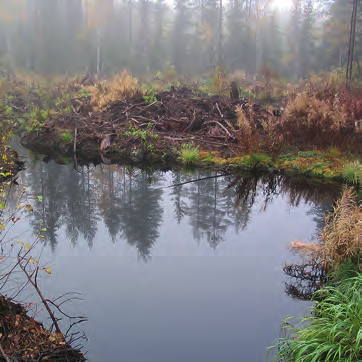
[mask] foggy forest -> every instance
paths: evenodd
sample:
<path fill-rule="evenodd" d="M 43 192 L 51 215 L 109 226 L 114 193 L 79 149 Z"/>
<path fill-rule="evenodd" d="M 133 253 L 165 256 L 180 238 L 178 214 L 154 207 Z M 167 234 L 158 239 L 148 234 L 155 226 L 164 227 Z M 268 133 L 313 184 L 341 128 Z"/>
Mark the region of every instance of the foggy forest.
<path fill-rule="evenodd" d="M 173 66 L 178 73 L 192 76 L 205 74 L 218 65 L 222 65 L 229 72 L 242 71 L 252 76 L 267 68 L 279 76 L 291 79 L 306 77 L 309 73 L 344 66 L 347 59 L 352 0 L 223 0 L 153 0 L 0 0 L 0 68 L 45 74 L 78 74 L 82 72 L 99 73 L 107 75 L 116 73 L 121 69 L 127 69 L 136 76 L 151 75 Z M 355 57 L 357 64 L 361 53 L 361 42 L 358 36 L 359 24 L 357 30 Z"/>

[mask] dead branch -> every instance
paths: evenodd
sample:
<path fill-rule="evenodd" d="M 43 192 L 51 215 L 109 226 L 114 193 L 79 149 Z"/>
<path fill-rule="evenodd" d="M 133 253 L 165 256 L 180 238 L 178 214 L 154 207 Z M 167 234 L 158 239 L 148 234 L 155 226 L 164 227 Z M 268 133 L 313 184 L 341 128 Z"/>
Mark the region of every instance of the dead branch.
<path fill-rule="evenodd" d="M 7 362 L 11 362 L 7 355 L 5 353 L 0 343 L 0 351 L 2 355 L 6 361 Z"/>
<path fill-rule="evenodd" d="M 168 188 L 180 186 L 190 183 L 192 183 L 208 179 L 212 179 L 227 176 L 231 174 L 231 173 L 226 172 L 219 175 L 210 176 L 193 180 L 188 181 L 176 184 L 169 186 L 161 187 L 164 188 Z"/>
<path fill-rule="evenodd" d="M 187 128 L 183 131 L 185 132 L 189 129 L 191 129 L 195 121 L 196 117 L 196 111 L 194 110 L 193 114 L 193 118 L 191 122 L 188 127 L 185 127 Z"/>
<path fill-rule="evenodd" d="M 77 128 L 75 125 L 74 130 L 74 142 L 73 153 L 76 153 L 77 135 Z"/>
<path fill-rule="evenodd" d="M 233 137 L 232 136 L 228 130 L 227 130 L 225 126 L 224 126 L 220 123 L 217 121 L 212 120 L 212 121 L 205 122 L 204 125 L 206 124 L 215 123 L 219 125 L 227 134 L 229 137 Z"/>
<path fill-rule="evenodd" d="M 36 267 L 36 272 L 35 277 L 33 280 L 31 276 L 27 271 L 26 268 L 20 261 L 19 265 L 22 270 L 31 284 L 32 284 L 38 294 L 48 313 L 53 322 L 54 327 L 55 325 L 56 332 L 60 334 L 61 335 L 63 335 L 58 324 L 58 321 L 50 307 L 47 301 L 43 295 L 37 284 L 37 277 L 39 269 L 39 266 Z"/>
<path fill-rule="evenodd" d="M 216 107 L 219 113 L 221 118 L 225 117 L 222 115 L 224 114 L 222 114 L 217 102 L 216 103 Z"/>

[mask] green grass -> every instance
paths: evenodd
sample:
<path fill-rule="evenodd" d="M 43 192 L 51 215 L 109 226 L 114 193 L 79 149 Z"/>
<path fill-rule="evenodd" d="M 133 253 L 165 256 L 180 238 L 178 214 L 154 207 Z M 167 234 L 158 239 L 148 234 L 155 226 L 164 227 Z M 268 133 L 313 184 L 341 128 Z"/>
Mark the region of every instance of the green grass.
<path fill-rule="evenodd" d="M 328 286 L 316 292 L 313 297 L 316 303 L 311 309 L 312 316 L 300 318 L 296 325 L 289 322 L 293 317 L 287 317 L 284 321 L 284 330 L 287 334 L 287 338 L 280 338 L 271 349 L 278 348 L 278 356 L 274 359 L 278 361 L 319 362 L 335 362 L 339 361 L 352 362 L 361 361 L 362 357 L 361 341 L 362 337 L 362 299 L 361 295 L 362 287 L 362 275 L 356 272 L 355 264 L 349 264 L 349 268 L 345 268 L 332 275 L 332 279 Z"/>
<path fill-rule="evenodd" d="M 271 157 L 265 154 L 259 153 L 254 153 L 248 156 L 247 163 L 250 167 L 252 167 L 256 165 L 259 167 L 262 166 L 267 166 L 272 164 L 271 159 Z"/>
<path fill-rule="evenodd" d="M 325 153 L 325 157 L 330 158 L 336 158 L 340 157 L 342 153 L 338 148 L 334 147 L 329 147 Z"/>
<path fill-rule="evenodd" d="M 65 142 L 70 142 L 72 140 L 73 136 L 71 134 L 67 133 L 62 133 L 61 136 L 62 141 Z"/>
<path fill-rule="evenodd" d="M 362 174 L 362 165 L 358 162 L 360 161 L 353 161 L 355 162 L 348 163 L 344 165 L 341 174 L 342 177 L 345 182 L 357 186 L 361 184 Z"/>
<path fill-rule="evenodd" d="M 191 145 L 188 144 L 183 147 L 182 148 L 180 152 L 181 152 L 181 158 L 184 164 L 191 165 L 197 163 L 199 160 L 199 149 L 198 147 L 194 147 Z"/>

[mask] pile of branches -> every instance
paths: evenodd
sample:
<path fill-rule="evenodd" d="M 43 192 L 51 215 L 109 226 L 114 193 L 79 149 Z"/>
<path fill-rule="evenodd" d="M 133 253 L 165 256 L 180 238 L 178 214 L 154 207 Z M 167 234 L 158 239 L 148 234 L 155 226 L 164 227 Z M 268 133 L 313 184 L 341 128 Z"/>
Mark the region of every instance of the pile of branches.
<path fill-rule="evenodd" d="M 72 106 L 72 114 L 48 121 L 43 130 L 49 134 L 56 133 L 56 127 L 60 125 L 65 128 L 77 128 L 77 140 L 80 144 L 95 140 L 99 143 L 110 135 L 114 136 L 122 136 L 131 124 L 138 129 L 145 129 L 149 127 L 164 139 L 177 142 L 190 141 L 196 144 L 208 144 L 221 146 L 238 141 L 234 131 L 229 125 L 236 125 L 238 119 L 237 108 L 241 107 L 246 116 L 251 118 L 255 126 L 260 126 L 262 121 L 274 116 L 273 112 L 266 110 L 258 103 L 242 99 L 236 99 L 219 96 L 196 96 L 191 88 L 185 87 L 177 89 L 173 87 L 169 90 L 156 95 L 150 100 L 145 101 L 144 97 L 134 98 L 130 100 L 116 100 L 100 110 L 93 104 L 91 99 L 82 99 L 75 102 Z M 275 114 L 280 115 L 276 109 Z"/>
<path fill-rule="evenodd" d="M 44 328 L 42 324 L 36 321 L 32 317 L 28 316 L 26 309 L 23 305 L 14 302 L 0 295 L 0 360 L 8 362 L 9 361 L 27 362 L 38 361 L 36 362 L 44 361 L 84 361 L 86 360 L 80 350 L 72 348 L 65 340 L 64 335 L 59 333 L 53 333 Z"/>

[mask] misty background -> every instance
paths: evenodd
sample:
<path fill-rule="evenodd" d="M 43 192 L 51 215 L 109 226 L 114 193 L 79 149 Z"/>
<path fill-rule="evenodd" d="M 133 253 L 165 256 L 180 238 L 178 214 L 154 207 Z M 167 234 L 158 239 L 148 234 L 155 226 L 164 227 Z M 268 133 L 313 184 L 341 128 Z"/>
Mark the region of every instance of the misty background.
<path fill-rule="evenodd" d="M 230 73 L 240 71 L 253 75 L 267 69 L 280 76 L 292 79 L 306 77 L 309 73 L 346 65 L 347 57 L 352 0 L 200 0 L 189 1 L 182 0 L 0 0 L 0 69 L 45 74 L 74 74 L 83 72 L 98 73 L 106 75 L 115 73 L 125 68 L 137 76 L 152 74 L 172 68 L 178 72 L 192 76 L 204 74 L 217 65 L 222 65 Z M 358 72 L 361 52 L 360 25 L 359 20 L 357 26 L 355 57 Z M 361 18 L 361 6 L 357 18 Z"/>

